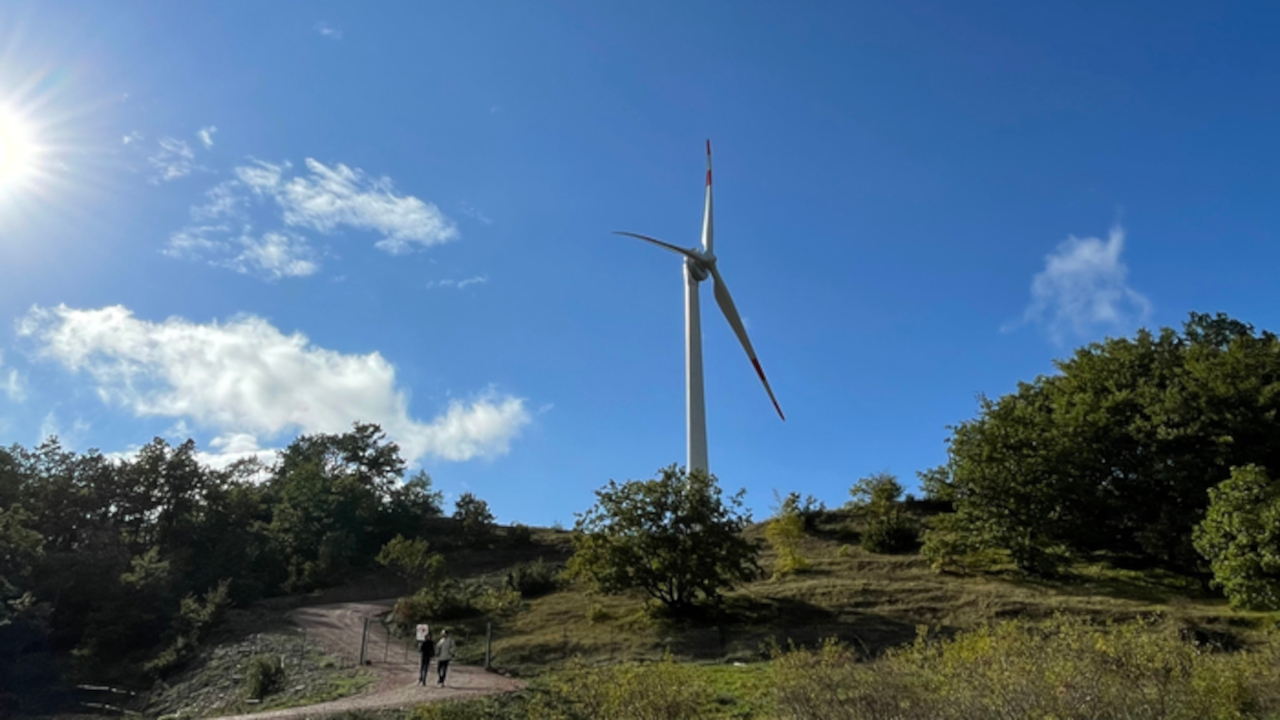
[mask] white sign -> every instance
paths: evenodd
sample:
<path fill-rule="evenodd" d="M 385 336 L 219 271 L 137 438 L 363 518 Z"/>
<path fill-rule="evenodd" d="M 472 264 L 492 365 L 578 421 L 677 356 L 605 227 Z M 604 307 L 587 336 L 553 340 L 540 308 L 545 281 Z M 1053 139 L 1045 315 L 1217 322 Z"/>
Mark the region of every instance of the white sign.
<path fill-rule="evenodd" d="M 416 639 L 419 643 L 425 641 L 429 633 L 429 625 L 425 624 L 420 624 L 416 626 Z"/>

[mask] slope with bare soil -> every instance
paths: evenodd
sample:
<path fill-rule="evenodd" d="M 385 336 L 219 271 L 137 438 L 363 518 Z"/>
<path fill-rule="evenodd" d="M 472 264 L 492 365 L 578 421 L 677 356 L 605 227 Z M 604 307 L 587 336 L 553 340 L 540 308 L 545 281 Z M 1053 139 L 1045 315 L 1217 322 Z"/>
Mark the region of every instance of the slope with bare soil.
<path fill-rule="evenodd" d="M 523 682 L 472 666 L 452 665 L 445 687 L 438 687 L 432 682 L 424 687 L 418 685 L 418 657 L 409 648 L 387 635 L 375 619 L 392 608 L 394 599 L 380 601 L 348 602 L 302 607 L 288 613 L 288 619 L 306 631 L 307 638 L 321 645 L 331 654 L 349 659 L 358 655 L 366 619 L 369 619 L 370 639 L 366 647 L 366 669 L 375 676 L 368 690 L 357 695 L 309 706 L 230 716 L 223 718 L 290 718 L 315 717 L 349 711 L 405 707 L 421 703 L 516 691 L 523 687 Z M 433 682 L 435 670 L 434 663 L 431 669 Z"/>

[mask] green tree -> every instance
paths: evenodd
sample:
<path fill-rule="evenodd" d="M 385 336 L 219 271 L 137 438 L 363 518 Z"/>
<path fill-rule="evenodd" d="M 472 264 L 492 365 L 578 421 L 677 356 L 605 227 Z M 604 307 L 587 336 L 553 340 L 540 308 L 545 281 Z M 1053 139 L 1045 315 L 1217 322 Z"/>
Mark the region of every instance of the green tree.
<path fill-rule="evenodd" d="M 409 593 L 413 593 L 416 588 L 438 579 L 442 576 L 444 564 L 443 558 L 437 553 L 431 553 L 428 541 L 422 538 L 409 539 L 398 535 L 383 547 L 375 559 L 379 564 L 393 569 L 406 581 Z"/>
<path fill-rule="evenodd" d="M 606 594 L 640 589 L 678 615 L 690 612 L 700 600 L 718 601 L 722 591 L 758 576 L 758 545 L 741 536 L 750 516 L 743 508 L 744 489 L 725 501 L 715 477 L 703 471 L 689 472 L 674 465 L 661 470 L 657 479 L 610 483 L 596 492 L 597 504 L 577 516 L 574 538 L 575 552 L 569 563 L 570 574 L 589 580 Z"/>
<path fill-rule="evenodd" d="M 937 486 L 955 506 L 956 520 L 952 525 L 969 546 L 1004 549 L 1019 567 L 1034 573 L 1052 573 L 1073 556 L 1101 551 L 1128 555 L 1186 573 L 1200 574 L 1204 563 L 1192 545 L 1192 528 L 1204 517 L 1210 487 L 1234 466 L 1253 464 L 1275 468 L 1280 461 L 1280 343 L 1274 335 L 1222 315 L 1192 314 L 1180 332 L 1165 327 L 1157 335 L 1142 329 L 1132 338 L 1114 338 L 1078 349 L 1071 357 L 1056 363 L 1058 373 L 1019 384 L 1017 391 L 996 400 L 981 397 L 978 417 L 950 428 L 946 482 Z"/>
<path fill-rule="evenodd" d="M 1230 478 L 1209 491 L 1210 503 L 1205 519 L 1195 528 L 1194 540 L 1196 549 L 1211 563 L 1214 585 L 1222 588 L 1233 608 L 1271 611 L 1280 610 L 1280 483 L 1270 477 L 1264 468 L 1251 465 L 1232 469 Z"/>
<path fill-rule="evenodd" d="M 862 514 L 865 524 L 861 537 L 861 545 L 869 551 L 883 553 L 903 552 L 916 548 L 918 533 L 915 523 L 902 506 L 901 499 L 904 490 L 894 474 L 882 472 L 858 480 L 850 489 L 851 506 Z"/>
<path fill-rule="evenodd" d="M 486 502 L 469 492 L 463 492 L 456 501 L 453 518 L 461 523 L 464 532 L 471 538 L 485 538 L 492 534 L 495 526 L 495 519 Z"/>
<path fill-rule="evenodd" d="M 777 511 L 765 526 L 765 536 L 774 551 L 773 576 L 777 578 L 805 570 L 810 567 L 810 563 L 803 553 L 801 544 L 805 536 L 805 525 L 803 513 L 798 493 L 792 493 L 779 501 Z"/>

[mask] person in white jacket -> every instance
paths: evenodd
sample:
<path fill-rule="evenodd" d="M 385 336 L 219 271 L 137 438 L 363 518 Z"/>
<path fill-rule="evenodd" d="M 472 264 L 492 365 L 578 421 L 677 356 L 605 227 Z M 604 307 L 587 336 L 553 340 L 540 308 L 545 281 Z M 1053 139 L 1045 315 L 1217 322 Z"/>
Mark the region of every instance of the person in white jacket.
<path fill-rule="evenodd" d="M 448 630 L 444 630 L 440 639 L 436 647 L 436 656 L 438 676 L 438 686 L 443 686 L 445 682 L 448 667 L 456 651 L 456 645 L 455 641 Z"/>

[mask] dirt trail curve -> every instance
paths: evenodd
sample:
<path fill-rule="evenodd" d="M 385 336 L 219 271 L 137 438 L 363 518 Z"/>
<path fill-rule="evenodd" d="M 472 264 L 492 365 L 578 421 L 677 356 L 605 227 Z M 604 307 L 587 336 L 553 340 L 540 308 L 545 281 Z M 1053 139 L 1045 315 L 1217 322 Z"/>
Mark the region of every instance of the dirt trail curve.
<path fill-rule="evenodd" d="M 435 686 L 435 665 L 433 661 L 427 687 L 418 686 L 418 657 L 412 653 L 406 655 L 402 645 L 389 652 L 384 650 L 381 629 L 378 628 L 379 643 L 370 642 L 372 664 L 366 667 L 374 674 L 374 681 L 368 690 L 360 694 L 315 705 L 219 718 L 215 720 L 264 720 L 270 718 L 313 718 L 346 711 L 403 707 L 428 702 L 516 691 L 524 687 L 523 682 L 472 666 L 450 665 L 446 686 Z M 290 620 L 307 630 L 308 638 L 317 642 L 333 653 L 349 655 L 357 654 L 366 618 L 377 616 L 391 609 L 394 599 L 370 602 L 349 602 L 298 608 L 289 613 Z"/>

